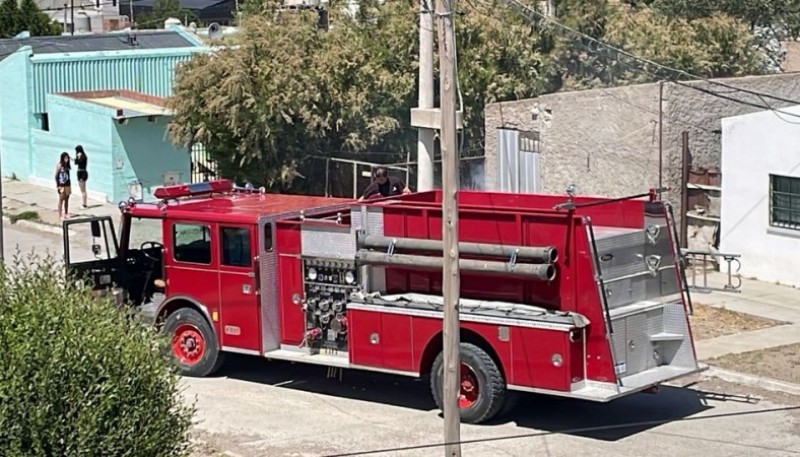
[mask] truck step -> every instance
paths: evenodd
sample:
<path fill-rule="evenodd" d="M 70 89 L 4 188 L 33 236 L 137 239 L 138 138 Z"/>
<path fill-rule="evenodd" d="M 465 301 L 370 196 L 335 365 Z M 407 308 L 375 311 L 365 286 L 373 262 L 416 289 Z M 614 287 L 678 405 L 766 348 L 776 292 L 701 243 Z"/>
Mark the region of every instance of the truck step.
<path fill-rule="evenodd" d="M 311 354 L 306 351 L 289 349 L 282 349 L 265 352 L 264 357 L 268 359 L 305 363 L 343 368 L 350 368 L 349 358 L 346 352 L 337 355 L 333 354 Z"/>
<path fill-rule="evenodd" d="M 650 336 L 650 341 L 653 342 L 683 341 L 685 339 L 685 335 L 681 334 L 665 332 L 661 332 Z"/>

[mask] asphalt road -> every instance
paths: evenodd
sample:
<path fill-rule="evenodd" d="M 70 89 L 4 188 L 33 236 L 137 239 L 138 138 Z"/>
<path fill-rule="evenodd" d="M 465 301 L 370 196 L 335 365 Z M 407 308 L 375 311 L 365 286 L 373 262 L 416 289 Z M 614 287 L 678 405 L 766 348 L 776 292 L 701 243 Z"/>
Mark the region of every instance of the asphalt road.
<path fill-rule="evenodd" d="M 24 255 L 34 252 L 40 256 L 51 255 L 60 258 L 63 256 L 63 248 L 62 237 L 46 232 L 41 232 L 27 228 L 22 228 L 18 226 L 4 222 L 4 243 L 3 250 L 5 259 L 11 259 L 18 254 Z"/>
<path fill-rule="evenodd" d="M 327 368 L 269 361 L 238 355 L 230 359 L 217 378 L 185 379 L 188 396 L 196 401 L 201 438 L 214 449 L 235 456 L 330 456 L 335 455 L 442 456 L 442 420 L 431 399 L 427 382 L 407 378 L 347 370 L 341 379 L 326 379 Z M 486 441 L 461 445 L 463 457 L 535 456 L 716 456 L 790 456 L 800 454 L 800 415 L 796 409 L 785 410 L 786 405 L 800 405 L 799 398 L 781 397 L 703 378 L 689 388 L 663 387 L 657 395 L 642 394 L 605 404 L 527 395 L 513 413 L 488 425 L 462 425 L 462 440 Z M 768 397 L 749 401 L 740 395 L 755 394 Z M 197 456 L 218 455 L 209 450 Z M 405 451 L 401 448 L 434 445 Z"/>
<path fill-rule="evenodd" d="M 232 356 L 216 377 L 201 379 L 185 378 L 186 396 L 198 406 L 196 432 L 201 445 L 196 456 L 288 457 L 325 456 L 384 450 L 365 455 L 396 456 L 442 456 L 442 420 L 433 404 L 426 381 L 365 372 L 345 371 L 340 379 L 326 379 L 326 368 L 281 362 L 269 362 L 256 357 Z M 641 394 L 605 404 L 531 396 L 525 397 L 513 413 L 488 425 L 462 426 L 462 440 L 481 441 L 462 445 L 463 457 L 541 456 L 664 456 L 743 457 L 754 455 L 774 457 L 800 455 L 800 413 L 791 407 L 800 408 L 799 398 L 758 391 L 713 380 L 701 380 L 689 387 L 663 387 L 658 395 Z M 61 254 L 61 237 L 6 225 L 5 235 L 7 259 L 18 248 L 25 252 Z M 762 399 L 754 403 L 739 395 L 761 395 Z"/>

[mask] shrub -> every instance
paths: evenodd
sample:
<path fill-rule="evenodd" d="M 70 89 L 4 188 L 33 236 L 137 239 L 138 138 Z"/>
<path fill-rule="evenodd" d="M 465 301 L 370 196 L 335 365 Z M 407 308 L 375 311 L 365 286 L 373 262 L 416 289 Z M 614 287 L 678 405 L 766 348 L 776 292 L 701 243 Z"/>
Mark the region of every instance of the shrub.
<path fill-rule="evenodd" d="M 116 309 L 109 299 L 96 299 L 89 290 L 65 287 L 63 269 L 55 260 L 32 256 L 7 260 L 7 265 L 0 268 L 0 455 L 5 457 L 28 456 L 181 456 L 190 453 L 189 434 L 194 408 L 183 403 L 179 385 L 180 379 L 167 356 L 165 340 L 150 327 Z"/>

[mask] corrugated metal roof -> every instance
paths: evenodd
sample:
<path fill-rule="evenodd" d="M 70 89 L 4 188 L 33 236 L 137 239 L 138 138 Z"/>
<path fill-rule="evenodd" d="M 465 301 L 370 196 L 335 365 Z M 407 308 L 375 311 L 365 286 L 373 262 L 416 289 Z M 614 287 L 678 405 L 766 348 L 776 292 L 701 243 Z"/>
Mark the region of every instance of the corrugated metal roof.
<path fill-rule="evenodd" d="M 175 74 L 174 69 L 177 64 L 188 60 L 193 54 L 192 50 L 175 50 L 171 52 L 163 51 L 112 53 L 93 59 L 68 58 L 59 56 L 35 56 L 31 59 L 32 65 L 31 79 L 32 83 L 32 112 L 37 113 L 46 112 L 46 94 L 68 92 L 114 90 L 127 90 L 164 98 L 171 96 Z M 201 51 L 199 47 L 193 51 Z"/>
<path fill-rule="evenodd" d="M 16 39 L 0 39 L 0 61 L 24 46 L 31 46 L 34 54 L 70 53 L 85 52 L 164 49 L 194 47 L 197 45 L 179 32 L 168 30 L 149 30 L 145 31 L 135 31 L 135 35 L 127 32 L 118 32 L 69 36 L 57 36 L 35 37 Z M 135 36 L 135 41 L 130 40 Z"/>

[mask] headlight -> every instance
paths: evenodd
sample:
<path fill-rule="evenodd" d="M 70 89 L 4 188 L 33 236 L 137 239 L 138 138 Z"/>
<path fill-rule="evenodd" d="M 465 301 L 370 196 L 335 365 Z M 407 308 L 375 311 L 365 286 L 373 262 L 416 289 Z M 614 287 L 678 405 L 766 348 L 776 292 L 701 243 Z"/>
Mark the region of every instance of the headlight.
<path fill-rule="evenodd" d="M 353 272 L 352 271 L 348 271 L 345 276 L 345 280 L 347 284 L 351 284 L 354 283 L 355 279 L 355 276 Z"/>
<path fill-rule="evenodd" d="M 308 273 L 308 279 L 312 281 L 316 280 L 317 276 L 317 272 L 315 268 L 309 268 Z"/>

